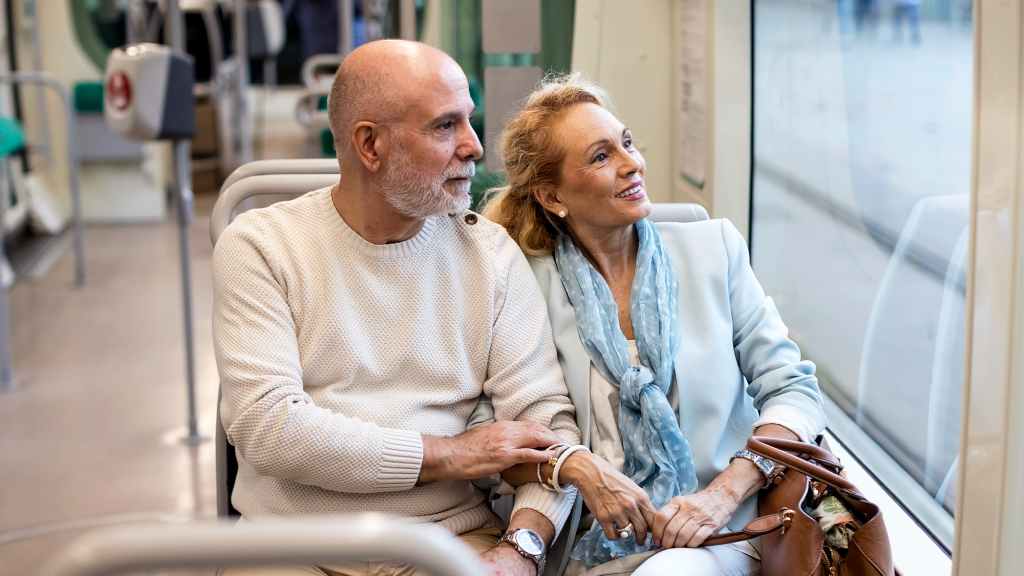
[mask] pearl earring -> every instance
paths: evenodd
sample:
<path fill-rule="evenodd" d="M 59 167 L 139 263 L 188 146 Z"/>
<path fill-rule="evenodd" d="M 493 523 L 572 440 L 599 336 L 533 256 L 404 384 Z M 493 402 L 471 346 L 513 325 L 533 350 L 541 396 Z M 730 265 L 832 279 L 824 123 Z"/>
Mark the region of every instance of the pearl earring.
<path fill-rule="evenodd" d="M 566 216 L 566 212 L 564 211 L 560 211 L 558 214 L 559 217 L 563 218 Z"/>

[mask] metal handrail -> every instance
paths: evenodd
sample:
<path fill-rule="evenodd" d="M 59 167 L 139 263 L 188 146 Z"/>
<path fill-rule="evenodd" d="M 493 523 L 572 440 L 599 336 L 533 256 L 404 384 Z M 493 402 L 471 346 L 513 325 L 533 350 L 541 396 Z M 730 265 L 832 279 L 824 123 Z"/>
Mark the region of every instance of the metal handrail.
<path fill-rule="evenodd" d="M 73 223 L 73 239 L 76 267 L 76 286 L 84 286 L 86 279 L 84 244 L 84 228 L 82 212 L 80 184 L 80 158 L 77 141 L 75 111 L 70 93 L 56 78 L 48 74 L 39 72 L 19 72 L 15 71 L 0 75 L 0 83 L 27 83 L 43 85 L 55 91 L 63 104 L 65 111 L 69 184 L 72 201 Z M 44 101 L 38 104 L 45 107 Z"/>
<path fill-rule="evenodd" d="M 340 174 L 340 168 L 338 162 L 335 158 L 314 159 L 282 159 L 260 160 L 247 163 L 234 170 L 227 178 L 221 187 L 220 192 L 222 194 L 237 181 L 254 176 L 265 175 L 323 174 Z M 263 192 L 267 194 L 272 192 Z"/>
<path fill-rule="evenodd" d="M 319 102 L 322 97 L 329 96 L 329 89 L 325 88 L 314 88 L 312 89 L 306 89 L 296 102 L 295 109 L 295 117 L 298 122 L 307 128 L 315 123 L 319 125 L 329 125 L 329 118 L 327 110 L 323 110 L 319 109 Z"/>
<path fill-rule="evenodd" d="M 257 524 L 203 523 L 116 527 L 89 532 L 57 553 L 42 569 L 38 576 L 103 576 L 150 569 L 319 564 L 348 562 L 362 560 L 385 561 L 416 565 L 436 575 L 479 576 L 483 571 L 473 551 L 464 543 L 440 527 L 429 523 L 415 523 L 374 514 L 366 514 L 327 520 L 277 521 Z"/>
<path fill-rule="evenodd" d="M 309 88 L 330 87 L 330 82 L 325 83 L 319 80 L 318 73 L 321 68 L 328 68 L 336 71 L 344 59 L 344 56 L 340 54 L 317 54 L 306 59 L 303 63 L 301 69 L 301 77 L 306 87 Z M 331 77 L 335 74 L 332 70 Z"/>
<path fill-rule="evenodd" d="M 336 172 L 332 174 L 280 174 L 252 176 L 235 182 L 220 194 L 211 214 L 210 232 L 214 246 L 223 231 L 230 224 L 233 211 L 242 201 L 255 196 L 272 194 L 296 196 L 339 183 L 340 175 Z"/>

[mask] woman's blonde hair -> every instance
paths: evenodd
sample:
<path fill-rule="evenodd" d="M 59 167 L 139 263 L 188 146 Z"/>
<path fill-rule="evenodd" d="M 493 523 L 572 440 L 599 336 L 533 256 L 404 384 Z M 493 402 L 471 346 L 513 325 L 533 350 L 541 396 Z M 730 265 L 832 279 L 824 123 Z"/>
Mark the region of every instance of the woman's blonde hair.
<path fill-rule="evenodd" d="M 522 108 L 508 123 L 501 137 L 501 151 L 509 185 L 488 190 L 486 204 L 483 211 L 485 217 L 503 226 L 527 255 L 549 255 L 555 248 L 558 236 L 564 229 L 558 217 L 544 209 L 533 194 L 541 185 L 558 186 L 561 167 L 567 151 L 553 136 L 551 129 L 557 117 L 574 105 L 585 103 L 595 104 L 614 113 L 608 93 L 598 84 L 586 79 L 580 72 L 568 75 L 550 76 L 526 100 Z"/>

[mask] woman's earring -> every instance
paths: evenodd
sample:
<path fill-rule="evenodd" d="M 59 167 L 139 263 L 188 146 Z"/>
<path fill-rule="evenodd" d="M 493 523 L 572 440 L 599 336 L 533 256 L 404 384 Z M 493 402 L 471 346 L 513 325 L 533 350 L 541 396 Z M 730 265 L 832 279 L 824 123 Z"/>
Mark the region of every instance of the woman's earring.
<path fill-rule="evenodd" d="M 558 214 L 559 217 L 563 218 L 566 216 L 566 212 L 563 210 L 564 211 L 560 211 Z"/>

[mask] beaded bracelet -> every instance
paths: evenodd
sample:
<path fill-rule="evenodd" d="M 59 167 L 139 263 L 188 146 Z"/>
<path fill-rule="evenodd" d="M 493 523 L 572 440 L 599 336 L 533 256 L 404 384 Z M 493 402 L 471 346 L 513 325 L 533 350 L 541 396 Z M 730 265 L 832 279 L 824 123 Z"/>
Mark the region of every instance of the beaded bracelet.
<path fill-rule="evenodd" d="M 574 445 L 561 452 L 555 465 L 553 472 L 552 477 L 549 481 L 553 487 L 554 491 L 561 494 L 567 491 L 561 487 L 558 481 L 559 473 L 562 466 L 570 455 L 578 451 L 583 451 L 590 452 L 589 448 L 583 445 Z"/>
<path fill-rule="evenodd" d="M 563 452 L 571 446 L 569 444 L 561 443 L 550 446 L 549 449 L 555 449 L 556 453 L 548 462 L 553 466 L 557 463 L 557 459 L 561 454 Z M 548 485 L 542 478 L 541 470 L 542 462 L 537 462 L 537 473 L 538 481 L 543 488 L 551 492 L 555 492 L 555 490 Z"/>

